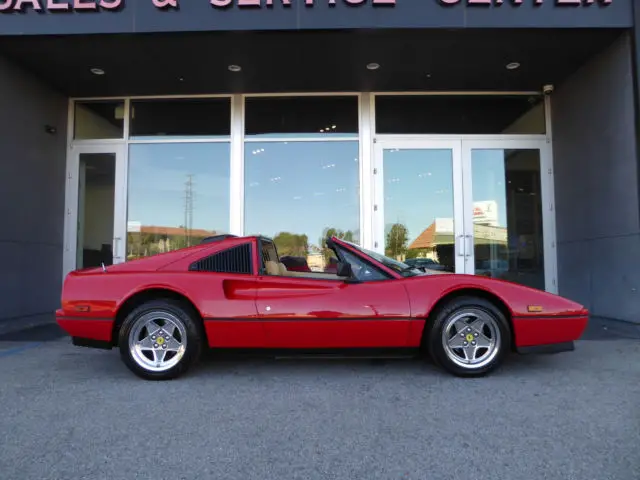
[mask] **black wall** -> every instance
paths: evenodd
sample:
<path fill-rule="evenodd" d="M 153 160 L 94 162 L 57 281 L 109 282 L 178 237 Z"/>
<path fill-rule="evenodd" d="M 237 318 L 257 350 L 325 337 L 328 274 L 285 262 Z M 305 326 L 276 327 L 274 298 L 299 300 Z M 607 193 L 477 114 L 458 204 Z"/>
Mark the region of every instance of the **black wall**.
<path fill-rule="evenodd" d="M 638 151 L 635 135 L 634 112 L 633 71 L 630 35 L 624 35 L 617 42 L 578 71 L 552 95 L 552 114 L 559 293 L 582 303 L 590 309 L 592 315 L 640 323 L 640 213 L 638 189 Z"/>

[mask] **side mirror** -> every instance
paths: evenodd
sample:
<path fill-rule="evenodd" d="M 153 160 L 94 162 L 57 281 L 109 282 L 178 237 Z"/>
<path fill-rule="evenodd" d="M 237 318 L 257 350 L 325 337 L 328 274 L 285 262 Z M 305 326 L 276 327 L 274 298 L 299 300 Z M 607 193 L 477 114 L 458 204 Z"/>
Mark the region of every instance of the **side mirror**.
<path fill-rule="evenodd" d="M 340 277 L 345 277 L 350 278 L 353 274 L 351 264 L 348 263 L 338 262 L 337 267 L 337 275 Z"/>

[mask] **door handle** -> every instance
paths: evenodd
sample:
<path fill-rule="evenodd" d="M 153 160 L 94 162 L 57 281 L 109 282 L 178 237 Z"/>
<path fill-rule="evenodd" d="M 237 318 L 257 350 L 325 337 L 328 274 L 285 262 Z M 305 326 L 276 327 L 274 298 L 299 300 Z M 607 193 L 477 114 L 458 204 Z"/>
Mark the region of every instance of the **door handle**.
<path fill-rule="evenodd" d="M 465 256 L 467 257 L 471 257 L 473 252 L 474 252 L 474 246 L 473 235 L 465 235 L 465 236 L 467 243 L 465 246 Z"/>
<path fill-rule="evenodd" d="M 459 235 L 456 239 L 456 245 L 457 255 L 460 256 L 465 256 L 464 243 L 464 237 L 463 235 Z"/>
<path fill-rule="evenodd" d="M 113 240 L 113 258 L 116 259 L 121 259 L 121 257 L 122 256 L 118 255 L 119 249 L 119 243 L 121 239 L 120 237 L 114 237 Z"/>

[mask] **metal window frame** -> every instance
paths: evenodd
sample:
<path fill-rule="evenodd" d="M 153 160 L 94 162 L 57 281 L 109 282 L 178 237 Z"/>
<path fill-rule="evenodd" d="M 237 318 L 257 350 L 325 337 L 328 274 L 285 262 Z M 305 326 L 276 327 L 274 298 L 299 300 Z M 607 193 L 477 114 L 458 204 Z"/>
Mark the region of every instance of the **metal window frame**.
<path fill-rule="evenodd" d="M 240 236 L 244 234 L 244 197 L 245 193 L 244 148 L 246 143 L 264 142 L 352 142 L 357 140 L 359 145 L 360 215 L 359 220 L 361 245 L 372 250 L 375 237 L 375 214 L 374 210 L 375 188 L 374 170 L 376 161 L 374 144 L 379 141 L 406 141 L 489 140 L 522 141 L 545 140 L 549 145 L 547 155 L 551 178 L 547 195 L 551 200 L 553 209 L 554 199 L 551 105 L 549 96 L 544 97 L 546 133 L 542 135 L 525 134 L 481 135 L 381 135 L 375 134 L 375 99 L 379 96 L 519 96 L 542 95 L 541 91 L 476 91 L 368 92 L 346 91 L 342 92 L 311 92 L 175 95 L 72 97 L 68 102 L 67 147 L 67 173 L 73 166 L 73 148 L 100 146 L 108 147 L 123 146 L 124 174 L 120 180 L 125 184 L 117 187 L 124 197 L 121 201 L 124 205 L 128 204 L 127 193 L 130 144 L 177 143 L 230 143 L 230 174 L 229 233 Z M 244 132 L 245 118 L 245 99 L 259 97 L 288 98 L 303 97 L 332 97 L 353 96 L 358 97 L 358 134 L 336 138 L 308 137 L 289 138 L 285 137 L 245 138 Z M 177 139 L 129 139 L 131 102 L 137 100 L 191 99 L 228 98 L 231 104 L 230 137 L 205 137 Z M 123 138 L 114 139 L 74 140 L 75 104 L 96 101 L 114 101 L 121 100 L 125 103 Z M 553 270 L 553 282 L 557 287 L 557 265 L 555 245 L 555 210 L 548 223 L 552 234 L 551 251 L 544 256 L 551 255 L 550 265 Z M 68 181 L 65 204 L 65 246 L 71 243 L 67 212 L 77 204 L 77 198 L 70 198 Z M 124 225 L 128 221 L 125 212 Z"/>

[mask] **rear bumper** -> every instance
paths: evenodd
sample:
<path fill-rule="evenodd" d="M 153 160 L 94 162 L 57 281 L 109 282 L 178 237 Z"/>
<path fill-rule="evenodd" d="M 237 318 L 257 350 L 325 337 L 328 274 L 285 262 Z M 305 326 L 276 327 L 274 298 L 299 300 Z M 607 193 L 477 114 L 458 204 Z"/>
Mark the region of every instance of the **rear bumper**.
<path fill-rule="evenodd" d="M 61 328 L 72 338 L 74 345 L 98 348 L 111 348 L 112 342 L 112 335 L 114 320 L 106 318 L 98 318 L 74 316 L 65 316 L 60 312 L 56 312 L 56 321 Z"/>
<path fill-rule="evenodd" d="M 588 314 L 581 314 L 573 316 L 539 317 L 514 317 L 513 322 L 515 338 L 515 350 L 521 353 L 555 353 L 575 350 L 574 342 L 582 336 L 588 324 Z"/>

